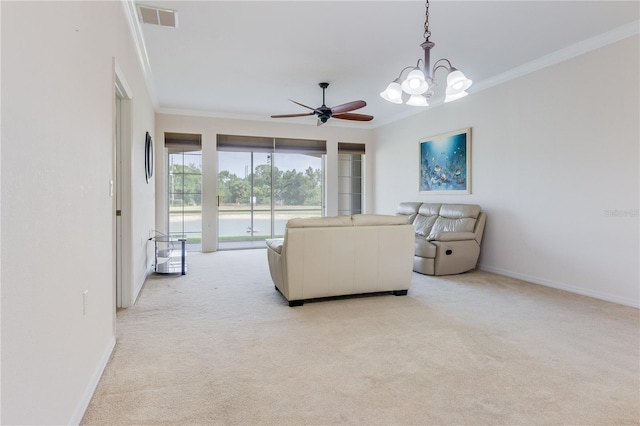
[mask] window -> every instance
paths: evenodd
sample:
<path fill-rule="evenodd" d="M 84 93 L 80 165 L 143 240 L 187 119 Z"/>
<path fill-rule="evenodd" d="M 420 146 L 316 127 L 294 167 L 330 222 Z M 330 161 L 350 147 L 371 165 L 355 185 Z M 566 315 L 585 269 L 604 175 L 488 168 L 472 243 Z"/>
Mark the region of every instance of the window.
<path fill-rule="evenodd" d="M 165 146 L 168 150 L 168 180 L 169 236 L 176 238 L 186 238 L 188 250 L 200 250 L 202 235 L 202 157 L 200 135 L 165 133 Z"/>
<path fill-rule="evenodd" d="M 326 141 L 227 135 L 217 135 L 218 164 L 218 249 L 264 247 L 264 239 L 283 236 L 287 219 L 300 216 L 321 216 L 323 212 L 324 157 L 326 152 Z"/>
<path fill-rule="evenodd" d="M 350 215 L 362 213 L 363 187 L 364 182 L 363 167 L 365 148 L 365 144 L 349 143 L 339 143 L 338 148 L 338 215 Z"/>

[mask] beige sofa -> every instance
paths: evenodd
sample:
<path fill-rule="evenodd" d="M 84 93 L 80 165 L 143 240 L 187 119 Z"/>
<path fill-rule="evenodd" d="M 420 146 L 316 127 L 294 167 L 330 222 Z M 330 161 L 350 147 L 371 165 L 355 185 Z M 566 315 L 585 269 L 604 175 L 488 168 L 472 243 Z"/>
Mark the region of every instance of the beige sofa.
<path fill-rule="evenodd" d="M 397 214 L 407 217 L 415 229 L 415 247 L 413 265 L 413 270 L 420 273 L 430 275 L 446 275 L 463 273 L 475 268 L 480 254 L 480 247 L 486 220 L 486 214 L 480 210 L 480 206 L 473 204 L 445 204 L 410 202 L 402 202 L 397 209 Z"/>
<path fill-rule="evenodd" d="M 396 295 L 406 295 L 409 288 L 412 274 L 412 261 L 415 241 L 414 232 L 406 217 L 389 215 L 364 215 L 290 219 L 286 225 L 284 239 L 267 239 L 267 255 L 271 276 L 277 289 L 287 300 L 290 306 L 300 306 L 306 300 L 336 296 L 382 292 L 391 292 Z"/>

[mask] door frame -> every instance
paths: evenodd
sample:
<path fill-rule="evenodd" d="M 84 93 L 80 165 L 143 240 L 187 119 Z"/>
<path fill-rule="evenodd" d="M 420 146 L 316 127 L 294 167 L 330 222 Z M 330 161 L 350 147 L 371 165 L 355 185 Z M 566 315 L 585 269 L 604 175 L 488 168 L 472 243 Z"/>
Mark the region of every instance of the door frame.
<path fill-rule="evenodd" d="M 114 89 L 114 106 L 113 127 L 114 131 L 113 146 L 113 179 L 111 184 L 112 188 L 113 208 L 113 286 L 116 309 L 130 307 L 133 302 L 132 257 L 131 249 L 132 245 L 131 182 L 131 159 L 133 110 L 132 105 L 133 94 L 117 62 L 114 57 L 113 63 Z M 116 102 L 117 97 L 120 101 L 120 133 L 116 133 L 118 108 Z M 118 226 L 116 215 L 118 207 L 121 213 Z"/>

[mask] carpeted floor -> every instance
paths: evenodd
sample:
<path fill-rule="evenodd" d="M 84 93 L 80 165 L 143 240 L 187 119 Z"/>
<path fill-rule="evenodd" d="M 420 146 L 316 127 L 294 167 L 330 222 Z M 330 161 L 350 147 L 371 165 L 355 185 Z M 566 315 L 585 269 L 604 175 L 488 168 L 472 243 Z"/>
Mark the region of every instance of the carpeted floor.
<path fill-rule="evenodd" d="M 414 273 L 408 296 L 379 295 L 308 303 L 291 309 L 270 281 L 265 250 L 189 253 L 187 276 L 150 276 L 135 307 L 119 312 L 116 347 L 82 423 L 89 425 L 173 424 L 280 425 L 640 425 L 640 318 L 638 310 L 479 271 L 448 277 L 429 277 Z"/>

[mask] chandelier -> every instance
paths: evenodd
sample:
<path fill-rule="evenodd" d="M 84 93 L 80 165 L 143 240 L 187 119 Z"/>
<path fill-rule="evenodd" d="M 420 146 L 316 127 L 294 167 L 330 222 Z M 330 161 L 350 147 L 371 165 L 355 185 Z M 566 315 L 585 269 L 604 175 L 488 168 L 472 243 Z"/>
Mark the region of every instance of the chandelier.
<path fill-rule="evenodd" d="M 383 99 L 396 104 L 403 104 L 403 93 L 410 95 L 405 104 L 415 106 L 428 106 L 428 101 L 434 93 L 434 88 L 436 84 L 434 79 L 435 73 L 439 68 L 448 70 L 446 92 L 444 102 L 454 101 L 467 95 L 466 89 L 472 85 L 472 80 L 466 78 L 464 74 L 453 66 L 448 59 L 438 59 L 431 70 L 430 61 L 430 50 L 436 45 L 428 39 L 431 34 L 429 27 L 429 0 L 426 0 L 426 8 L 424 30 L 424 42 L 420 45 L 424 51 L 424 59 L 419 59 L 415 67 L 409 66 L 402 69 L 398 77 L 392 82 L 387 87 L 380 95 Z M 407 73 L 406 78 L 401 79 L 406 70 L 412 70 Z"/>

